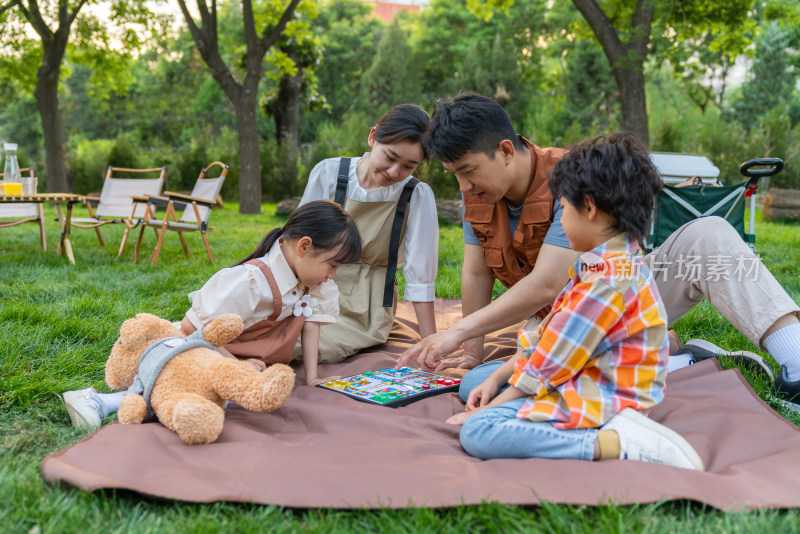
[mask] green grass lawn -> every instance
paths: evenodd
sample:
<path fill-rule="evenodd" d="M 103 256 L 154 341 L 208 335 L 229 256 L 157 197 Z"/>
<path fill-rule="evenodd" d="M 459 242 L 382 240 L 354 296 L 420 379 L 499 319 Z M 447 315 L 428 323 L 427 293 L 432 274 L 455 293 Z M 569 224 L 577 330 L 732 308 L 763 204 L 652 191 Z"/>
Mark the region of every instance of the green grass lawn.
<path fill-rule="evenodd" d="M 152 230 L 147 231 L 139 266 L 131 264 L 132 244 L 121 259 L 115 259 L 122 228 L 103 228 L 107 246 L 101 249 L 92 230 L 73 229 L 74 266 L 55 254 L 58 233 L 53 208 L 47 208 L 48 252 L 42 252 L 34 224 L 0 230 L 0 532 L 225 532 L 296 531 L 525 532 L 797 532 L 800 516 L 796 511 L 724 513 L 691 502 L 671 502 L 654 505 L 581 507 L 548 505 L 530 508 L 493 504 L 434 510 L 365 511 L 293 510 L 267 506 L 228 503 L 190 504 L 154 500 L 128 492 L 108 491 L 89 494 L 70 487 L 47 487 L 39 473 L 40 460 L 89 434 L 72 427 L 58 395 L 61 391 L 91 386 L 105 392 L 104 363 L 122 321 L 138 312 L 149 312 L 178 321 L 189 305 L 187 293 L 200 287 L 217 269 L 234 263 L 249 252 L 269 229 L 286 219 L 272 216 L 274 205 L 264 205 L 263 215 L 238 216 L 236 204 L 228 204 L 225 210 L 214 212 L 211 221 L 222 231 L 209 234 L 217 263 L 209 264 L 198 234 L 186 238 L 195 255 L 185 261 L 176 236 L 168 235 L 157 266 L 150 267 L 146 258 L 156 242 Z M 758 222 L 758 253 L 795 300 L 800 302 L 800 224 Z M 674 326 L 684 341 L 698 336 L 728 348 L 754 350 L 750 343 L 705 302 Z M 460 297 L 461 227 L 441 225 L 440 269 L 436 287 L 438 297 Z M 768 386 L 748 377 L 763 397 Z"/>

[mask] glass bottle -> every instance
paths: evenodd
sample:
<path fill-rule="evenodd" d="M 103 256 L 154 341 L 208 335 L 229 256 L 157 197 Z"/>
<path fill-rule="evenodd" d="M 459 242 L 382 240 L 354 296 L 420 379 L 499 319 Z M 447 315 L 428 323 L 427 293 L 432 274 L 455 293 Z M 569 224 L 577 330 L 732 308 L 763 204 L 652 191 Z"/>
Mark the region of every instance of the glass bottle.
<path fill-rule="evenodd" d="M 21 180 L 20 171 L 17 159 L 17 144 L 8 143 L 4 144 L 5 157 L 4 176 L 3 174 L 5 193 L 7 195 L 21 194 L 21 186 L 17 186 L 14 184 L 20 184 Z"/>

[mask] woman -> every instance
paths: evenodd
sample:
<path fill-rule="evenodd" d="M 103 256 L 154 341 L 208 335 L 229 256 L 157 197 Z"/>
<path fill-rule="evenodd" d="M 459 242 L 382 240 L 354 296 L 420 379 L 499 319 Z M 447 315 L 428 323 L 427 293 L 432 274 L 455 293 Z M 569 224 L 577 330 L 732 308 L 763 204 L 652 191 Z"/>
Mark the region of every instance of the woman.
<path fill-rule="evenodd" d="M 415 179 L 412 175 L 420 163 L 427 159 L 427 151 L 421 142 L 429 121 L 427 113 L 416 105 L 402 104 L 390 109 L 369 132 L 367 143 L 371 151 L 358 158 L 331 158 L 318 163 L 311 172 L 301 203 L 322 199 L 333 200 L 342 205 L 356 222 L 363 241 L 363 254 L 360 262 L 339 267 L 336 279 L 340 294 L 340 314 L 335 324 L 322 326 L 319 347 L 319 362 L 338 362 L 364 348 L 384 343 L 387 339 L 395 316 L 397 299 L 394 277 L 396 267 L 402 265 L 405 279 L 405 299 L 413 303 L 421 336 L 426 337 L 436 331 L 433 309 L 434 287 L 438 262 L 438 220 L 434 197 L 430 186 Z"/>

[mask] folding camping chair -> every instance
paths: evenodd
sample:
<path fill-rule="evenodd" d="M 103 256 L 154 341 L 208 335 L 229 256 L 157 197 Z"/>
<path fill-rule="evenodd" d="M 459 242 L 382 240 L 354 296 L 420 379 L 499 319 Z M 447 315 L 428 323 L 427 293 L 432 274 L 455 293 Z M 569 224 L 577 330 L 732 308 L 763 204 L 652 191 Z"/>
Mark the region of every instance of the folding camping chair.
<path fill-rule="evenodd" d="M 136 264 L 144 231 L 147 226 L 156 229 L 158 238 L 151 260 L 151 265 L 156 265 L 167 230 L 177 232 L 186 258 L 192 256 L 183 237 L 184 232 L 200 231 L 210 262 L 214 260 L 206 233 L 215 229 L 207 225 L 211 210 L 216 205 L 218 196 L 230 165 L 216 161 L 202 169 L 190 196 L 167 191 L 162 196 L 154 195 L 147 195 L 134 198 L 134 202 L 145 207 L 145 212 L 138 222 L 141 227 L 134 249 L 133 263 Z M 154 215 L 154 208 L 159 205 L 166 205 L 166 212 L 163 219 L 157 219 Z M 205 175 L 214 167 L 218 167 L 222 170 L 217 178 L 209 178 Z M 179 220 L 175 209 L 184 209 Z M 125 246 L 126 234 L 120 248 L 120 256 Z"/>
<path fill-rule="evenodd" d="M 739 184 L 727 186 L 720 185 L 717 178 L 719 171 L 706 157 L 689 155 L 653 153 L 651 158 L 665 181 L 664 188 L 656 199 L 655 210 L 652 222 L 650 239 L 645 247 L 651 250 L 659 246 L 676 230 L 685 223 L 700 217 L 719 216 L 727 220 L 754 251 L 755 249 L 755 195 L 759 178 L 775 175 L 783 169 L 783 161 L 776 158 L 758 158 L 747 161 L 740 166 L 740 173 L 747 178 Z M 749 223 L 747 233 L 744 229 L 745 200 L 749 196 Z M 752 167 L 766 167 L 757 169 Z"/>
<path fill-rule="evenodd" d="M 29 222 L 38 223 L 43 250 L 47 250 L 42 202 L 35 203 L 22 203 L 4 204 L 0 205 L 0 228 L 9 227 Z M 34 178 L 34 172 L 33 168 L 21 168 L 19 174 L 29 173 L 30 178 Z M 0 179 L 4 178 L 3 173 L 0 173 Z"/>
<path fill-rule="evenodd" d="M 125 224 L 125 240 L 131 229 L 135 227 L 138 218 L 144 216 L 145 208 L 134 203 L 132 197 L 138 195 L 158 195 L 163 187 L 165 180 L 166 167 L 142 169 L 121 168 L 109 166 L 101 192 L 100 197 L 87 196 L 85 204 L 89 212 L 89 218 L 71 218 L 71 225 L 78 228 L 91 228 L 95 230 L 101 246 L 106 246 L 100 232 L 100 227 L 109 224 Z M 151 177 L 132 177 L 131 175 L 144 175 L 149 173 Z M 155 173 L 159 174 L 155 179 L 151 176 Z M 96 205 L 96 211 L 92 209 L 92 205 Z"/>

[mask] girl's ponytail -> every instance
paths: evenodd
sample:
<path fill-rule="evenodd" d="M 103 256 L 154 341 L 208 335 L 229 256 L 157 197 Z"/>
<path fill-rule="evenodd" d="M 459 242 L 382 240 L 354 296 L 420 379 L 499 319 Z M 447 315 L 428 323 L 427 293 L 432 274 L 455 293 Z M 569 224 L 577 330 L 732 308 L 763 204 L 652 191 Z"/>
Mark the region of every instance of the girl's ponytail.
<path fill-rule="evenodd" d="M 252 259 L 264 257 L 274 244 L 283 233 L 283 227 L 279 227 L 274 229 L 273 229 L 268 233 L 251 253 L 234 265 L 241 265 Z"/>
<path fill-rule="evenodd" d="M 313 247 L 317 253 L 327 250 L 335 249 L 341 245 L 339 252 L 331 261 L 342 264 L 355 262 L 360 259 L 362 252 L 361 238 L 356 225 L 352 218 L 337 204 L 328 200 L 316 200 L 303 205 L 294 210 L 283 227 L 276 228 L 270 231 L 249 255 L 235 265 L 240 265 L 252 259 L 259 258 L 265 256 L 279 238 L 298 239 L 307 236 L 311 238 Z"/>

